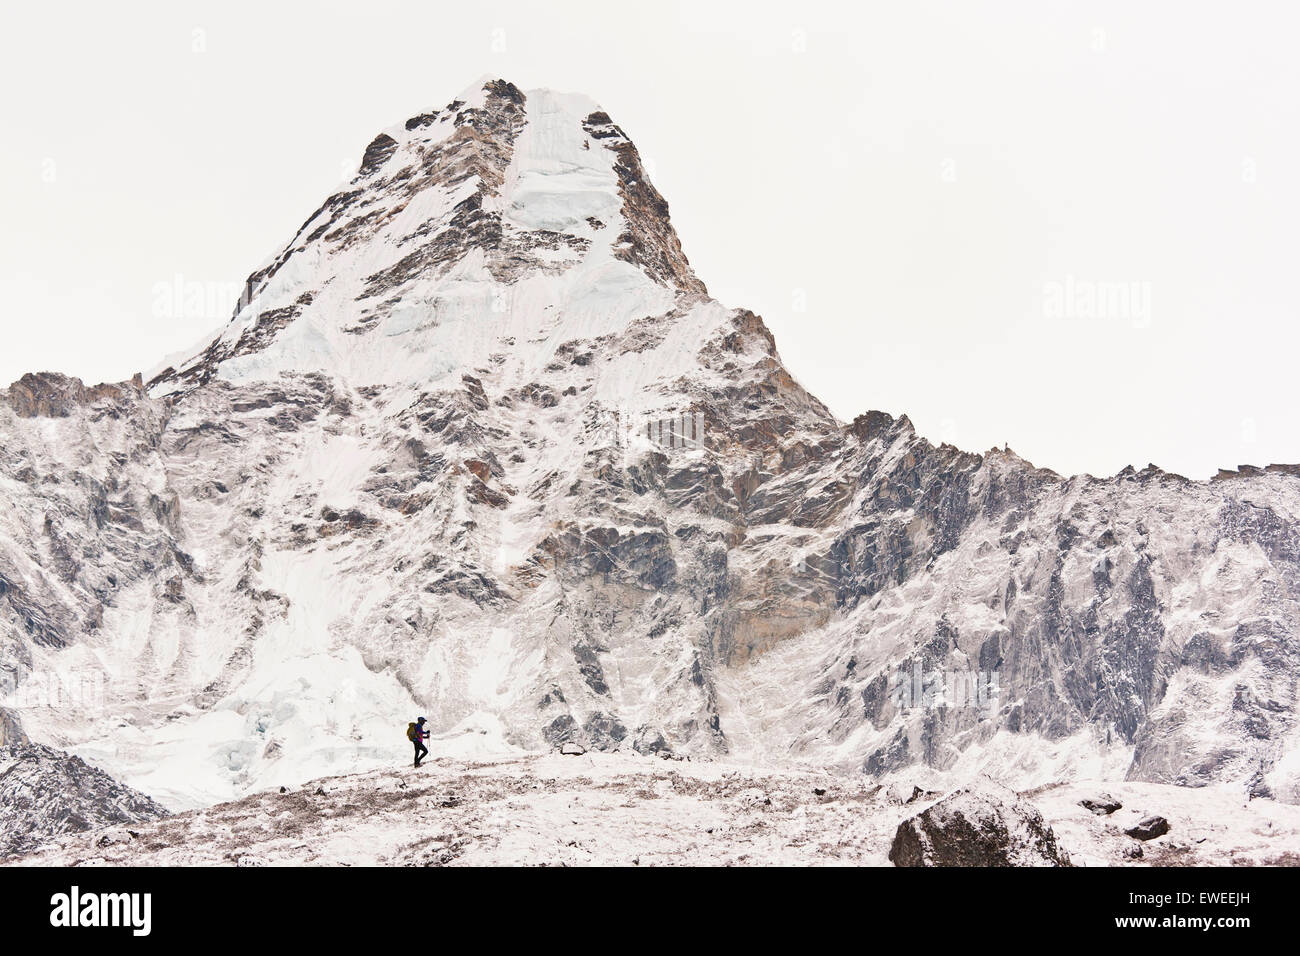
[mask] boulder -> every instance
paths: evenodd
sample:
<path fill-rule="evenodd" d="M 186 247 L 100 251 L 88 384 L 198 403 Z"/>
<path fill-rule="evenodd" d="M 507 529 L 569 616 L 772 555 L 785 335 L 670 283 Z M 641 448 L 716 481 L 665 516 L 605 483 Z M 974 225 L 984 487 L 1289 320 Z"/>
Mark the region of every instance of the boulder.
<path fill-rule="evenodd" d="M 1036 808 L 1019 798 L 1015 792 L 989 781 L 958 789 L 898 825 L 888 858 L 899 867 L 940 866 L 1072 866 L 1068 854 L 1058 846 L 1055 835 Z"/>
<path fill-rule="evenodd" d="M 124 828 L 115 828 L 107 831 L 97 840 L 96 845 L 101 848 L 116 845 L 129 843 L 132 838 L 132 834 Z"/>
<path fill-rule="evenodd" d="M 1122 804 L 1119 800 L 1108 794 L 1102 793 L 1079 800 L 1080 805 L 1096 815 L 1108 815 L 1122 808 Z"/>
<path fill-rule="evenodd" d="M 560 753 L 564 755 L 582 755 L 586 752 L 585 748 L 578 744 L 573 742 L 566 742 L 560 746 Z"/>
<path fill-rule="evenodd" d="M 1164 817 L 1157 815 L 1151 815 L 1144 818 L 1136 825 L 1125 830 L 1126 834 L 1138 840 L 1147 841 L 1161 836 L 1168 833 L 1170 829 L 1170 825 Z"/>

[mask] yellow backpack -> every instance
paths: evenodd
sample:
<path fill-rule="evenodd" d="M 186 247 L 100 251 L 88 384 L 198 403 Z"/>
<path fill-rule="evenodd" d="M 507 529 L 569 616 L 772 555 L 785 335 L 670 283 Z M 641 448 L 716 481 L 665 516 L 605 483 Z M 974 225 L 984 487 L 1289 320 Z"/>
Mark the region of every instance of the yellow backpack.
<path fill-rule="evenodd" d="M 407 739 L 413 742 L 417 739 L 417 725 L 414 721 L 408 724 Z"/>

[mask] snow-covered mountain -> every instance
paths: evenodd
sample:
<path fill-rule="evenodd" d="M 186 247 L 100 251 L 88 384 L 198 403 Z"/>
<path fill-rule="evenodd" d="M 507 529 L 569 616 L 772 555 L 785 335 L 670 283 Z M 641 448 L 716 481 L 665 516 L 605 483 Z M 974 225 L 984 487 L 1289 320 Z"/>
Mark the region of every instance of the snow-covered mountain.
<path fill-rule="evenodd" d="M 9 687 L 0 724 L 78 754 L 176 809 L 406 758 L 405 725 L 418 711 L 431 719 L 434 752 L 459 758 L 577 741 L 590 748 L 726 755 L 775 766 L 801 762 L 883 776 L 917 763 L 962 776 L 984 771 L 1022 788 L 1073 777 L 1189 784 L 1238 781 L 1255 793 L 1300 802 L 1296 685 L 1300 653 L 1300 468 L 1245 469 L 1198 483 L 1150 467 L 1104 479 L 1057 476 L 1001 449 L 978 455 L 924 441 L 905 418 L 872 411 L 843 424 L 788 374 L 760 317 L 713 301 L 691 268 L 632 142 L 592 100 L 491 80 L 374 138 L 354 179 L 310 216 L 290 242 L 250 277 L 237 314 L 203 349 L 135 382 L 91 388 L 58 375 L 28 376 L 0 394 L 0 679 Z"/>

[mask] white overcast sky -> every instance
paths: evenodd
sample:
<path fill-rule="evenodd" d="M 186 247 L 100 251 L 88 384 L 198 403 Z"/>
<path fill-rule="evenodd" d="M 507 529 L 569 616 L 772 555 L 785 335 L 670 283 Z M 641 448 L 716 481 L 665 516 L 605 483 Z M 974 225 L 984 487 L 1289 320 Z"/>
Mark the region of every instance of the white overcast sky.
<path fill-rule="evenodd" d="M 379 129 L 447 101 L 485 72 L 524 87 L 582 91 L 599 101 L 640 147 L 693 265 L 716 298 L 763 314 L 791 371 L 844 420 L 872 407 L 909 415 L 923 435 L 978 451 L 1006 443 L 1040 466 L 1102 475 L 1151 462 L 1198 479 L 1239 463 L 1300 462 L 1296 388 L 1300 245 L 1300 20 L 1290 3 L 1095 2 L 643 3 L 170 3 L 5 4 L 0 25 L 0 382 L 48 368 L 94 381 L 122 379 L 193 343 L 229 315 L 221 292 L 256 267 L 337 187 Z M 218 303 L 169 309 L 159 285 L 203 283 Z"/>

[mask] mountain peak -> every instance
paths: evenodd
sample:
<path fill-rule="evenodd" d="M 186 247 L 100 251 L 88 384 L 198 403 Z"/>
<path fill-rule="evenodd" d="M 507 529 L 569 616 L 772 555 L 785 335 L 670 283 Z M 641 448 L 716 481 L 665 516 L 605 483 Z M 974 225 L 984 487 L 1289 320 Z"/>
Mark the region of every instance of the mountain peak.
<path fill-rule="evenodd" d="M 201 354 L 164 373 L 146 396 L 139 385 L 95 388 L 58 376 L 29 376 L 0 396 L 0 736 L 80 748 L 115 775 L 180 807 L 389 761 L 408 715 L 428 714 L 439 759 L 556 748 L 805 761 L 885 779 L 928 761 L 936 787 L 979 768 L 1024 787 L 1085 772 L 1127 781 L 1240 784 L 1248 794 L 1300 801 L 1294 678 L 1300 663 L 1300 507 L 1294 469 L 1244 468 L 1229 481 L 1195 485 L 1152 470 L 1066 481 L 1002 448 L 979 456 L 925 441 L 905 416 L 869 411 L 844 427 L 788 373 L 760 316 L 710 300 L 681 253 L 666 212 L 623 128 L 588 98 L 488 81 L 442 109 L 411 118 L 371 141 L 355 177 L 321 206 L 274 259 L 251 276 L 238 314 Z"/>
<path fill-rule="evenodd" d="M 235 316 L 201 353 L 156 375 L 149 385 L 160 393 L 183 390 L 219 377 L 234 380 L 272 376 L 282 371 L 334 371 L 359 384 L 390 376 L 395 366 L 421 382 L 484 358 L 469 342 L 503 335 L 502 317 L 520 318 L 512 303 L 527 300 L 531 315 L 613 297 L 645 307 L 634 318 L 671 309 L 678 294 L 705 294 L 669 222 L 667 204 L 648 179 L 633 142 L 594 101 L 583 95 L 536 90 L 525 93 L 505 79 L 485 79 L 440 109 L 417 115 L 378 134 L 366 148 L 359 169 L 345 189 L 330 196 L 268 265 L 249 276 Z M 454 343 L 447 340 L 451 321 L 459 326 Z"/>

